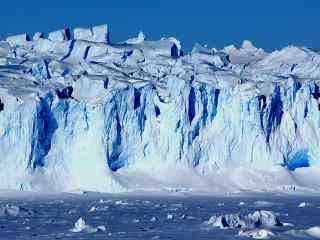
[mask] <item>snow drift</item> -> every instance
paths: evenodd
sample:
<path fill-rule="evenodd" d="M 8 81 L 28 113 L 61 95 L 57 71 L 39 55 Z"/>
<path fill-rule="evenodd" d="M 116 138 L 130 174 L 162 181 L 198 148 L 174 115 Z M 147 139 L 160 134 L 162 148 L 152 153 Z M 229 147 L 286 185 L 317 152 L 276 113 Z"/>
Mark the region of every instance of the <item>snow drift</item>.
<path fill-rule="evenodd" d="M 107 24 L 90 29 L 78 28 L 72 33 L 67 29 L 50 33 L 46 39 L 42 33 L 36 33 L 32 39 L 27 33 L 9 37 L 0 43 L 0 188 L 23 190 L 50 190 L 63 191 L 73 189 L 116 192 L 131 189 L 162 189 L 166 187 L 212 191 L 231 191 L 247 189 L 260 190 L 287 190 L 310 189 L 319 190 L 319 163 L 320 109 L 319 102 L 320 56 L 318 50 L 292 46 L 270 53 L 256 48 L 247 40 L 240 49 L 232 46 L 219 50 L 196 45 L 190 54 L 184 55 L 179 41 L 172 37 L 154 41 L 147 41 L 143 33 L 123 43 L 111 43 Z"/>

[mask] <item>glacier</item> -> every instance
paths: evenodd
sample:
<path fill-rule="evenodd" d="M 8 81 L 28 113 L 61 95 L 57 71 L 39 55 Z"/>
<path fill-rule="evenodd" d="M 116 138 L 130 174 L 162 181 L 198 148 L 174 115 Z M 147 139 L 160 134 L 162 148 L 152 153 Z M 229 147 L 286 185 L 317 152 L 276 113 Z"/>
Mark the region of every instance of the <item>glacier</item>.
<path fill-rule="evenodd" d="M 37 33 L 31 38 L 28 33 L 12 36 L 0 42 L 0 189 L 44 191 L 68 191 L 74 189 L 108 192 L 118 192 L 136 190 L 157 190 L 221 192 L 230 192 L 251 190 L 280 191 L 291 189 L 319 191 L 320 135 L 320 51 L 311 48 L 291 46 L 270 53 L 256 47 L 249 41 L 244 41 L 242 47 L 228 46 L 223 49 L 213 49 L 196 44 L 190 53 L 184 53 L 180 41 L 173 37 L 168 37 L 155 41 L 149 41 L 141 31 L 137 37 L 116 44 L 110 40 L 108 25 L 101 25 L 91 29 L 77 28 L 72 32 L 67 28 L 47 34 Z"/>

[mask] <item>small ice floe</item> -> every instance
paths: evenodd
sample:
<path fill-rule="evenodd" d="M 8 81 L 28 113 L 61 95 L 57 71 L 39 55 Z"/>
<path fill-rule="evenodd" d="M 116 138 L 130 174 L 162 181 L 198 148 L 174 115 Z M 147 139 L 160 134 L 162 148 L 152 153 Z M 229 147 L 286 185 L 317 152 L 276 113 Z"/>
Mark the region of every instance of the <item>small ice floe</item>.
<path fill-rule="evenodd" d="M 320 227 L 318 226 L 314 226 L 316 227 L 312 227 L 306 230 L 305 231 L 306 234 L 310 236 L 315 238 L 320 239 Z"/>
<path fill-rule="evenodd" d="M 89 210 L 89 212 L 104 211 L 105 211 L 110 207 L 106 206 L 100 206 L 102 207 L 98 206 L 99 207 L 92 206 Z"/>
<path fill-rule="evenodd" d="M 168 187 L 163 188 L 167 191 L 171 192 L 180 193 L 185 193 L 190 192 L 193 190 L 191 189 L 182 187 L 180 188 Z"/>
<path fill-rule="evenodd" d="M 159 220 L 155 217 L 153 217 L 149 220 L 152 222 L 155 222 Z"/>
<path fill-rule="evenodd" d="M 298 206 L 300 208 L 308 207 L 312 207 L 312 204 L 310 203 L 305 202 L 301 202 Z"/>
<path fill-rule="evenodd" d="M 110 200 L 105 200 L 101 199 L 97 202 L 100 204 L 103 204 L 110 203 Z"/>
<path fill-rule="evenodd" d="M 73 228 L 69 231 L 74 232 L 83 232 L 81 231 L 88 233 L 93 233 L 101 231 L 106 231 L 106 230 L 105 226 L 101 225 L 96 227 L 92 227 L 92 226 L 86 224 L 84 220 L 81 218 L 80 217 L 74 225 L 74 228 Z"/>
<path fill-rule="evenodd" d="M 167 218 L 168 220 L 172 220 L 173 219 L 173 215 L 171 214 L 167 214 Z"/>
<path fill-rule="evenodd" d="M 141 221 L 138 219 L 133 219 L 132 222 L 135 223 L 139 223 Z"/>
<path fill-rule="evenodd" d="M 68 212 L 69 215 L 75 214 L 79 211 L 76 209 L 70 209 Z"/>
<path fill-rule="evenodd" d="M 248 231 L 240 230 L 238 233 L 239 236 L 248 237 L 256 239 L 268 239 L 270 237 L 274 236 L 274 233 L 269 230 L 265 229 L 256 229 L 252 230 L 246 230 Z"/>
<path fill-rule="evenodd" d="M 281 203 L 277 203 L 268 201 L 255 201 L 254 204 L 255 206 L 260 207 L 267 207 L 277 205 L 281 205 Z"/>
<path fill-rule="evenodd" d="M 92 206 L 89 210 L 89 212 L 93 212 L 97 210 L 98 209 L 94 206 Z"/>
<path fill-rule="evenodd" d="M 4 206 L 0 207 L 0 217 L 9 217 L 26 216 L 33 216 L 34 214 L 34 212 L 33 211 L 23 207 L 19 206 L 9 205 Z"/>
<path fill-rule="evenodd" d="M 245 205 L 245 203 L 243 202 L 239 202 L 240 207 L 241 206 Z"/>
<path fill-rule="evenodd" d="M 215 227 L 218 227 L 222 229 L 227 229 L 232 228 L 230 229 L 243 228 L 255 228 L 263 226 L 268 227 L 280 226 L 284 226 L 284 222 L 283 224 L 276 215 L 271 211 L 266 211 L 263 210 L 259 211 L 255 211 L 254 213 L 246 215 L 234 214 L 230 214 L 219 216 L 212 216 L 208 221 L 204 222 L 204 224 Z"/>
<path fill-rule="evenodd" d="M 171 207 L 182 208 L 183 206 L 183 204 L 179 203 L 174 203 L 176 204 L 171 204 Z"/>
<path fill-rule="evenodd" d="M 117 200 L 115 203 L 115 205 L 131 205 L 129 203 L 121 200 Z"/>
<path fill-rule="evenodd" d="M 224 203 L 217 203 L 217 206 L 220 207 L 224 206 Z"/>
<path fill-rule="evenodd" d="M 314 226 L 316 227 L 312 227 L 305 230 L 292 230 L 285 232 L 288 234 L 296 237 L 303 238 L 307 238 L 320 239 L 320 226 Z"/>
<path fill-rule="evenodd" d="M 69 191 L 69 193 L 73 194 L 77 194 L 82 195 L 86 194 L 89 192 L 80 189 L 77 189 Z"/>

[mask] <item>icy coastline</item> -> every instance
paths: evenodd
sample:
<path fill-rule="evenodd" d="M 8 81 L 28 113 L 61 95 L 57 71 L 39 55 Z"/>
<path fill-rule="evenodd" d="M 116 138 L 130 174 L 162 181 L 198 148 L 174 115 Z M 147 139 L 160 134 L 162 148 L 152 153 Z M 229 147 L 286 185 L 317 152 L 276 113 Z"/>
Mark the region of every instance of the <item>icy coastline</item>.
<path fill-rule="evenodd" d="M 107 192 L 117 192 L 141 190 L 156 190 L 222 192 L 252 191 L 318 192 L 320 188 L 319 169 L 319 159 L 320 113 L 319 108 L 320 53 L 315 49 L 291 46 L 268 53 L 245 40 L 241 49 L 231 45 L 220 50 L 207 48 L 196 44 L 191 53 L 184 54 L 180 41 L 171 37 L 149 42 L 143 33 L 122 43 L 112 43 L 107 24 L 90 29 L 78 28 L 72 32 L 68 29 L 56 31 L 47 35 L 38 32 L 31 38 L 27 33 L 9 37 L 0 43 L 0 188 L 5 189 L 41 191 L 68 191 L 76 189 Z"/>

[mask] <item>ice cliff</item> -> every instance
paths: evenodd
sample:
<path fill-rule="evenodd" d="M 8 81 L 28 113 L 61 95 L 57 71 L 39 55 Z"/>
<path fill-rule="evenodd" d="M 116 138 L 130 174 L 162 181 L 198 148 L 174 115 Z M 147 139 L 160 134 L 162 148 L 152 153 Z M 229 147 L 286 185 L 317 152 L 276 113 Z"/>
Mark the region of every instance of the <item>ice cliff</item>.
<path fill-rule="evenodd" d="M 163 38 L 158 41 L 147 41 L 143 33 L 122 43 L 114 43 L 110 40 L 108 26 L 102 25 L 91 29 L 77 28 L 72 32 L 68 29 L 56 31 L 49 34 L 36 33 L 32 38 L 27 33 L 9 37 L 0 44 L 0 188 L 23 190 L 58 190 L 82 189 L 98 191 L 120 191 L 132 188 L 178 187 L 215 189 L 219 185 L 234 185 L 233 189 L 254 188 L 271 189 L 277 186 L 319 187 L 313 185 L 319 173 L 320 101 L 320 53 L 315 49 L 291 46 L 269 53 L 255 47 L 247 40 L 240 49 L 232 45 L 219 50 L 196 45 L 190 54 L 184 54 L 179 41 L 174 38 Z M 305 170 L 312 171 L 314 177 L 306 177 Z"/>

